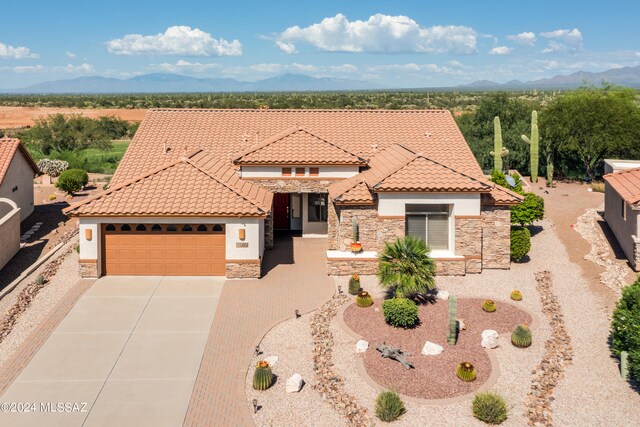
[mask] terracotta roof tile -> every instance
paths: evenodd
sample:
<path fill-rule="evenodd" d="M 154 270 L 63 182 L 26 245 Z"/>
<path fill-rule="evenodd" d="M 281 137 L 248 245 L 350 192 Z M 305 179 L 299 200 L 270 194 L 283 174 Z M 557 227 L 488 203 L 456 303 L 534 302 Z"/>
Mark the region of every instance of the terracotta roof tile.
<path fill-rule="evenodd" d="M 127 215 L 135 216 L 142 215 L 167 216 L 195 215 L 202 216 L 264 216 L 271 209 L 272 193 L 238 177 L 234 169 L 227 163 L 215 161 L 210 154 L 198 151 L 192 155 L 167 164 L 145 175 L 133 179 L 67 208 L 64 212 L 74 215 L 84 216 Z"/>
<path fill-rule="evenodd" d="M 0 139 L 0 185 L 1 185 L 17 151 L 20 151 L 32 168 L 34 174 L 40 173 L 39 169 L 26 149 L 21 143 L 19 139 L 4 137 Z"/>
<path fill-rule="evenodd" d="M 296 127 L 311 130 L 325 141 L 317 143 L 326 147 L 326 140 L 339 147 L 343 147 L 355 156 L 368 159 L 391 145 L 398 143 L 442 164 L 455 165 L 456 169 L 471 176 L 482 177 L 482 172 L 449 111 L 444 110 L 230 110 L 159 109 L 148 112 L 111 181 L 116 185 L 141 175 L 171 160 L 178 159 L 186 150 L 203 149 L 217 159 L 232 161 L 239 153 L 247 150 L 266 138 Z M 168 154 L 164 154 L 165 143 L 169 150 Z"/>
<path fill-rule="evenodd" d="M 613 189 L 628 203 L 632 205 L 638 206 L 640 202 L 640 168 L 624 170 L 609 174 L 604 176 L 605 181 L 610 184 Z"/>
<path fill-rule="evenodd" d="M 326 140 L 313 133 L 306 130 L 299 126 L 295 126 L 268 138 L 241 153 L 234 159 L 234 163 L 239 165 L 258 164 L 282 164 L 315 165 L 366 165 L 366 161 L 336 144 Z"/>

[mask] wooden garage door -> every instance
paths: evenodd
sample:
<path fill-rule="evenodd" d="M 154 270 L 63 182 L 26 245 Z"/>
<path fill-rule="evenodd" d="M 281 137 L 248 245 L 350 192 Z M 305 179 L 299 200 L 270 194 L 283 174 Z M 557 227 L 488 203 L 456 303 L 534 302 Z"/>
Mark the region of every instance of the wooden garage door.
<path fill-rule="evenodd" d="M 225 276 L 225 234 L 224 225 L 218 224 L 147 224 L 103 224 L 103 273 L 109 275 L 185 275 L 183 276 L 200 275 Z"/>

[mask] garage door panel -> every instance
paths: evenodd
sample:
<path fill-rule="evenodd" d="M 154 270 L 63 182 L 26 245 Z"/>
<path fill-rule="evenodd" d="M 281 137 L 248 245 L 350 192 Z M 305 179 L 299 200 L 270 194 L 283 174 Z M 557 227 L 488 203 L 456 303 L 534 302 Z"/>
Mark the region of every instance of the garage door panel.
<path fill-rule="evenodd" d="M 185 232 L 111 232 L 105 231 L 103 235 L 104 273 L 112 275 L 225 275 L 225 235 L 221 233 Z M 131 229 L 135 230 L 137 224 L 132 224 Z M 151 230 L 151 225 L 147 224 L 147 230 Z M 178 230 L 183 229 L 179 225 Z"/>

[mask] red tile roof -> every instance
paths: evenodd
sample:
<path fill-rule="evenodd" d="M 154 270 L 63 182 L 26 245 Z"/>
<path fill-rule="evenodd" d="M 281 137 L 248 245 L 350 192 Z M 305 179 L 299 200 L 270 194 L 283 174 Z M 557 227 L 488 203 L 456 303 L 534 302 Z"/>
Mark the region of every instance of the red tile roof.
<path fill-rule="evenodd" d="M 284 131 L 272 136 L 241 153 L 234 159 L 234 163 L 240 165 L 282 164 L 295 165 L 366 165 L 366 161 L 336 144 L 326 140 L 313 133 L 297 125 Z"/>
<path fill-rule="evenodd" d="M 226 162 L 220 162 L 200 149 L 192 154 L 171 162 L 146 174 L 111 188 L 104 192 L 69 207 L 64 212 L 76 216 L 108 216 L 115 215 L 138 216 L 180 216 L 185 215 L 208 216 L 265 216 L 271 209 L 272 193 L 248 181 L 240 179 L 234 169 Z"/>
<path fill-rule="evenodd" d="M 0 139 L 0 185 L 1 185 L 16 153 L 17 152 L 21 152 L 31 167 L 34 174 L 39 174 L 40 172 L 37 166 L 26 149 L 21 143 L 19 139 L 4 137 Z"/>
<path fill-rule="evenodd" d="M 628 203 L 637 207 L 640 202 L 640 168 L 624 170 L 609 174 L 604 176 L 605 181 Z"/>

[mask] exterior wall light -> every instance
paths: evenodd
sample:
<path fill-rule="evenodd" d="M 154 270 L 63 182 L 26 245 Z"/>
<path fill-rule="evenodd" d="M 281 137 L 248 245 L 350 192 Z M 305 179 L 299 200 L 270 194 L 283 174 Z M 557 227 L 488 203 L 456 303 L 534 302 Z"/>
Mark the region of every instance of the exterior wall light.
<path fill-rule="evenodd" d="M 246 237 L 246 229 L 244 228 L 240 228 L 239 230 L 239 234 L 238 236 L 240 240 L 244 241 Z"/>
<path fill-rule="evenodd" d="M 85 238 L 87 241 L 91 241 L 92 239 L 92 229 L 88 228 L 86 229 L 85 230 Z"/>

